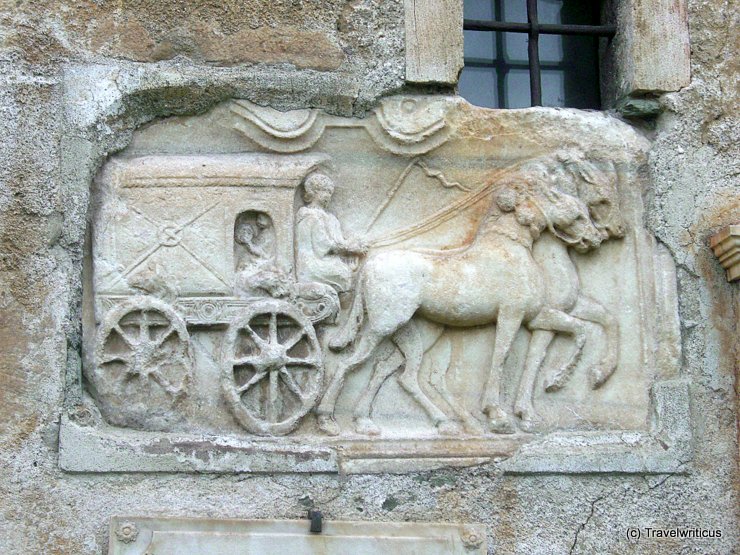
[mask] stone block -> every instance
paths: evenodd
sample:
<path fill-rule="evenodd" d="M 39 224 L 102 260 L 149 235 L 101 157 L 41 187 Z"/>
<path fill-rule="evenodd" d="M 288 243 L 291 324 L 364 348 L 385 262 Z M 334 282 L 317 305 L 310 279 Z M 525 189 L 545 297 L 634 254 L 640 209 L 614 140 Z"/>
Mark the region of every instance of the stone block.
<path fill-rule="evenodd" d="M 618 52 L 616 59 L 617 98 L 648 93 L 658 93 L 676 91 L 689 84 L 691 75 L 688 20 L 686 0 L 630 0 L 619 4 L 617 8 L 618 19 L 617 24 L 619 30 L 613 46 Z"/>
<path fill-rule="evenodd" d="M 438 83 L 452 85 L 457 83 L 458 76 L 463 66 L 462 2 L 455 0 L 405 0 L 406 60 L 406 81 L 414 83 Z"/>

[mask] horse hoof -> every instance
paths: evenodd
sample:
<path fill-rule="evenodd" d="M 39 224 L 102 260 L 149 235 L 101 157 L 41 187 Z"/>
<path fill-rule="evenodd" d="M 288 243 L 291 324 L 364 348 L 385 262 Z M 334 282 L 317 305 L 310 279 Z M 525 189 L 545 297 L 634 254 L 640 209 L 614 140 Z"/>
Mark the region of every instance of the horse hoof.
<path fill-rule="evenodd" d="M 329 348 L 333 351 L 340 351 L 344 349 L 349 345 L 351 341 L 348 337 L 344 337 L 344 333 L 340 332 L 330 338 L 329 344 Z"/>
<path fill-rule="evenodd" d="M 537 414 L 531 404 L 525 404 L 515 404 L 514 409 L 514 415 L 518 418 L 522 420 L 527 420 L 537 418 Z"/>
<path fill-rule="evenodd" d="M 516 429 L 511 417 L 499 407 L 491 407 L 485 411 L 488 416 L 489 429 L 494 433 L 509 434 L 515 433 Z"/>
<path fill-rule="evenodd" d="M 355 420 L 355 431 L 359 434 L 364 435 L 375 436 L 380 435 L 381 431 L 379 427 L 369 418 L 365 417 L 360 417 Z"/>
<path fill-rule="evenodd" d="M 589 375 L 589 379 L 591 388 L 595 390 L 599 388 L 606 382 L 613 372 L 613 369 L 608 369 L 601 367 L 595 367 L 590 370 Z"/>
<path fill-rule="evenodd" d="M 332 436 L 336 436 L 340 434 L 341 429 L 336 421 L 333 416 L 327 415 L 319 415 L 317 419 L 317 423 L 320 430 L 326 434 Z"/>
<path fill-rule="evenodd" d="M 519 422 L 519 427 L 522 431 L 530 433 L 542 432 L 546 430 L 544 421 L 538 417 L 528 417 L 522 418 Z"/>
<path fill-rule="evenodd" d="M 484 428 L 478 421 L 474 420 L 469 420 L 464 422 L 464 429 L 468 434 L 475 435 L 482 435 L 484 432 Z"/>
<path fill-rule="evenodd" d="M 489 428 L 491 432 L 499 434 L 512 434 L 516 432 L 516 428 L 513 423 L 509 418 L 501 420 L 502 419 L 489 419 Z"/>
<path fill-rule="evenodd" d="M 441 435 L 449 436 L 453 436 L 462 434 L 463 428 L 456 422 L 452 420 L 444 420 L 437 423 L 437 427 L 438 431 Z"/>
<path fill-rule="evenodd" d="M 544 388 L 546 392 L 551 393 L 559 391 L 563 386 L 564 384 L 560 382 L 560 378 L 555 375 L 547 376 L 544 382 Z"/>
<path fill-rule="evenodd" d="M 519 422 L 519 429 L 524 432 L 531 434 L 545 432 L 547 431 L 547 426 L 545 425 L 545 421 L 539 418 L 535 418 L 531 420 L 523 420 Z"/>

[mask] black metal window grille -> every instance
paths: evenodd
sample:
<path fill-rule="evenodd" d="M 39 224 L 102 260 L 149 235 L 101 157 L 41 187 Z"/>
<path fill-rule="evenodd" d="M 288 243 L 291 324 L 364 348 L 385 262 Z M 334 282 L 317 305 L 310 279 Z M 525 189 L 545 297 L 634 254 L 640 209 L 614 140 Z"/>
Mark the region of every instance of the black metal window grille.
<path fill-rule="evenodd" d="M 532 106 L 542 106 L 542 65 L 540 61 L 540 55 L 539 38 L 541 34 L 546 35 L 585 36 L 611 38 L 616 34 L 616 25 L 588 25 L 541 23 L 538 18 L 538 0 L 521 0 L 526 3 L 527 22 L 511 22 L 492 20 L 484 20 L 464 19 L 464 31 L 482 31 L 504 33 L 524 33 L 528 35 L 528 61 L 530 97 Z M 493 62 L 472 62 L 472 65 L 494 67 L 498 64 L 494 60 Z M 593 0 L 585 0 L 585 3 L 591 4 Z M 466 66 L 470 63 L 466 58 Z"/>

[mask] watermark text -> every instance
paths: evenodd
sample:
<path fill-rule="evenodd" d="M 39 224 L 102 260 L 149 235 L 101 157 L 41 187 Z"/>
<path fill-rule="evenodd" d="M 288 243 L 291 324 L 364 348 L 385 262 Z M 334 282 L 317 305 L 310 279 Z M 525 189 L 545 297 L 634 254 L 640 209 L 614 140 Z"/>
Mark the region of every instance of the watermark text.
<path fill-rule="evenodd" d="M 650 539 L 718 539 L 722 537 L 722 530 L 718 529 L 694 528 L 687 527 L 685 528 L 674 528 L 670 529 L 666 528 L 644 527 L 632 527 L 627 529 L 626 533 L 627 539 L 631 540 Z"/>

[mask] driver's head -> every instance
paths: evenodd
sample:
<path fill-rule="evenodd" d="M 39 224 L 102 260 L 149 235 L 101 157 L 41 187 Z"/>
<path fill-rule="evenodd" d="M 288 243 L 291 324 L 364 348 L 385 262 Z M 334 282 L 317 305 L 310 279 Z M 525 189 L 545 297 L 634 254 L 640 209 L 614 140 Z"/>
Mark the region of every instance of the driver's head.
<path fill-rule="evenodd" d="M 310 204 L 315 202 L 321 205 L 325 205 L 330 199 L 334 191 L 335 185 L 331 178 L 321 173 L 311 173 L 304 181 L 304 201 Z"/>

